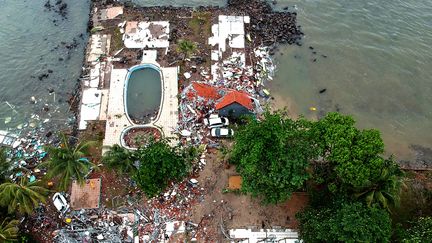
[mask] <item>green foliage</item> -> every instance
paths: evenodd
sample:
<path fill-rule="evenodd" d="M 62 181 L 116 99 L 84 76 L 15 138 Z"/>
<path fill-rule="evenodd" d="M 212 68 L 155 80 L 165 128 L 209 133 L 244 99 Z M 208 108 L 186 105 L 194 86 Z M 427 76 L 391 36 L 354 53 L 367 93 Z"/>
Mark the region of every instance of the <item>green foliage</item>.
<path fill-rule="evenodd" d="M 0 183 L 4 181 L 9 174 L 11 165 L 11 161 L 7 158 L 7 153 L 6 155 L 7 149 L 3 147 L 0 147 Z"/>
<path fill-rule="evenodd" d="M 121 173 L 125 173 L 131 175 L 135 173 L 137 169 L 134 165 L 134 163 L 136 160 L 134 153 L 118 145 L 115 145 L 111 147 L 109 151 L 105 153 L 102 159 L 104 163 L 108 168 L 116 170 L 120 172 Z"/>
<path fill-rule="evenodd" d="M 16 241 L 18 236 L 18 234 L 19 228 L 18 230 L 19 221 L 17 220 L 10 220 L 7 218 L 6 218 L 2 220 L 0 226 L 0 242 L 7 242 Z"/>
<path fill-rule="evenodd" d="M 408 243 L 414 243 L 431 242 L 432 240 L 432 217 L 419 217 L 414 223 L 408 230 L 406 230 L 404 237 L 401 241 L 401 242 Z"/>
<path fill-rule="evenodd" d="M 37 182 L 30 183 L 24 175 L 18 183 L 6 182 L 0 185 L 0 206 L 7 207 L 10 214 L 14 212 L 31 214 L 34 208 L 38 206 L 40 202 L 44 203 L 49 191 L 45 188 L 38 186 Z"/>
<path fill-rule="evenodd" d="M 329 182 L 337 184 L 337 188 L 341 189 L 352 188 L 362 188 L 372 183 L 370 178 L 379 178 L 385 160 L 380 157 L 384 150 L 384 145 L 378 130 L 360 130 L 354 127 L 355 122 L 353 118 L 349 116 L 345 116 L 338 113 L 328 113 L 326 117 L 315 123 L 314 131 L 321 154 L 325 161 L 333 167 L 332 171 L 336 172 L 337 181 Z M 324 177 L 330 178 L 334 178 L 334 175 L 324 175 Z"/>
<path fill-rule="evenodd" d="M 166 140 L 155 141 L 151 140 L 148 146 L 139 148 L 135 153 L 137 158 L 140 162 L 140 166 L 133 178 L 148 197 L 153 197 L 164 191 L 170 181 L 177 181 L 184 177 L 187 173 L 189 168 L 189 164 L 183 151 L 181 151 L 177 148 L 170 147 Z"/>
<path fill-rule="evenodd" d="M 393 157 L 386 161 L 381 170 L 381 173 L 379 177 L 372 180 L 372 183 L 363 188 L 357 190 L 354 197 L 364 200 L 369 207 L 374 206 L 379 206 L 387 210 L 390 210 L 390 207 L 394 207 L 398 205 L 401 191 L 401 184 L 402 172 L 397 164 L 393 161 Z"/>
<path fill-rule="evenodd" d="M 89 148 L 95 145 L 95 142 L 91 141 L 81 142 L 73 146 L 69 142 L 67 138 L 64 134 L 60 134 L 61 139 L 62 141 L 59 147 L 48 146 L 47 150 L 49 154 L 49 159 L 45 162 L 39 165 L 42 167 L 46 167 L 48 170 L 46 177 L 51 178 L 59 178 L 59 190 L 65 190 L 70 186 L 71 179 L 76 179 L 82 185 L 85 181 L 85 177 L 89 172 L 91 168 L 95 166 L 94 164 L 89 161 L 85 157 L 89 155 Z"/>
<path fill-rule="evenodd" d="M 389 215 L 385 210 L 377 208 L 369 208 L 361 203 L 352 203 L 346 202 L 341 204 L 336 204 L 330 207 L 321 208 L 317 209 L 309 208 L 297 215 L 300 223 L 299 230 L 300 238 L 309 243 L 320 242 L 389 242 L 391 234 L 391 221 Z"/>
<path fill-rule="evenodd" d="M 179 40 L 177 44 L 177 51 L 183 53 L 184 55 L 184 57 L 188 57 L 193 53 L 196 51 L 197 47 L 195 43 L 189 40 Z"/>
<path fill-rule="evenodd" d="M 309 130 L 311 123 L 303 119 L 295 121 L 288 118 L 285 112 L 279 111 L 272 113 L 267 111 L 264 115 L 264 119 L 260 122 L 250 118 L 246 125 L 240 127 L 234 138 L 235 142 L 231 154 L 230 162 L 236 165 L 237 170 L 243 178 L 242 187 L 242 191 L 250 193 L 254 196 L 262 196 L 265 203 L 276 203 L 281 202 L 289 198 L 292 192 L 302 188 L 305 181 L 310 177 L 306 170 L 309 165 L 309 161 L 317 156 Z"/>

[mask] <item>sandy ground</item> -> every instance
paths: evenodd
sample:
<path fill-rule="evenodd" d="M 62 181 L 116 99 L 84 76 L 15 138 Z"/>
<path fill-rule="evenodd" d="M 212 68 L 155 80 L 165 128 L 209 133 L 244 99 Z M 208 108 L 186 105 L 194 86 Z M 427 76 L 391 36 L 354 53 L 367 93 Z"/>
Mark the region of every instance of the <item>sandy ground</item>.
<path fill-rule="evenodd" d="M 224 225 L 225 230 L 232 228 L 242 228 L 254 226 L 261 228 L 270 228 L 274 226 L 279 226 L 289 228 L 294 228 L 298 225 L 295 219 L 295 213 L 301 209 L 306 203 L 304 195 L 292 197 L 296 199 L 279 205 L 265 205 L 261 204 L 260 200 L 249 196 L 234 192 L 230 192 L 224 193 L 223 190 L 228 187 L 228 178 L 232 175 L 237 175 L 234 167 L 227 165 L 219 152 L 213 151 L 207 159 L 207 164 L 203 171 L 201 171 L 198 180 L 201 186 L 205 188 L 206 194 L 203 201 L 194 207 L 191 218 L 193 222 L 201 222 L 205 220 L 206 226 L 209 233 L 216 233 L 217 238 L 207 239 L 208 240 L 217 240 L 219 241 L 226 240 L 221 232 L 221 225 Z"/>

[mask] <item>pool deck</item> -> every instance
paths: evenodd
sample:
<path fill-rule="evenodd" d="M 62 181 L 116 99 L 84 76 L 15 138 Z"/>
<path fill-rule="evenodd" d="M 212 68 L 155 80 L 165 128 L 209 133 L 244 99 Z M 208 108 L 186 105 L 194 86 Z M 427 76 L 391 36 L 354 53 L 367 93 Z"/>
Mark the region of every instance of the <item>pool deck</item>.
<path fill-rule="evenodd" d="M 120 144 L 120 137 L 124 129 L 135 124 L 129 121 L 125 112 L 124 101 L 124 87 L 128 71 L 127 69 L 112 69 L 110 87 L 108 97 L 108 106 L 106 116 L 106 126 L 105 137 L 103 141 L 103 153 L 110 147 L 116 144 Z M 177 137 L 174 132 L 178 121 L 178 91 L 177 68 L 173 67 L 168 68 L 160 67 L 163 78 L 163 85 L 162 94 L 163 98 L 160 109 L 158 119 L 147 125 L 153 125 L 159 127 L 163 132 L 165 137 Z M 177 139 L 173 139 L 172 144 L 176 143 Z M 158 65 L 157 63 L 151 63 Z"/>
<path fill-rule="evenodd" d="M 163 74 L 164 82 L 163 92 L 164 96 L 162 103 L 161 112 L 158 120 L 153 124 L 162 129 L 165 137 L 175 138 L 179 137 L 174 133 L 178 122 L 178 92 L 177 67 L 171 67 L 169 68 L 161 68 Z"/>

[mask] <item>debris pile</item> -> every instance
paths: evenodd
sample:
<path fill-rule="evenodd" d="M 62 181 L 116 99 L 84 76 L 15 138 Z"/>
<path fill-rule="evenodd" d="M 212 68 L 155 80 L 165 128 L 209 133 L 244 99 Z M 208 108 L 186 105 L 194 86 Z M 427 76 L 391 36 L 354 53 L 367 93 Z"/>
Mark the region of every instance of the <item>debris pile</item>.
<path fill-rule="evenodd" d="M 48 153 L 46 152 L 44 147 L 46 143 L 41 140 L 39 136 L 29 133 L 26 137 L 22 138 L 15 137 L 17 139 L 14 143 L 12 148 L 8 152 L 7 156 L 13 160 L 11 171 L 14 172 L 10 175 L 10 179 L 17 180 L 23 176 L 29 177 L 29 182 L 33 182 L 42 177 L 44 172 L 44 171 L 36 167 L 44 160 Z"/>
<path fill-rule="evenodd" d="M 260 44 L 267 46 L 272 46 L 275 44 L 294 44 L 301 45 L 301 40 L 303 33 L 300 29 L 300 27 L 296 25 L 296 20 L 297 14 L 294 12 L 274 12 L 268 1 L 254 0 L 228 0 L 228 9 L 238 14 L 250 15 L 251 21 L 251 33 L 254 38 L 254 42 Z"/>
<path fill-rule="evenodd" d="M 265 85 L 270 81 L 272 81 L 274 76 L 276 67 L 270 55 L 269 48 L 264 46 L 261 46 L 254 49 L 254 55 L 256 60 L 254 68 L 254 73 L 255 73 L 254 77 L 256 81 L 256 88 L 260 96 L 264 97 L 268 97 L 270 93 L 265 89 Z"/>
<path fill-rule="evenodd" d="M 148 222 L 140 225 L 139 235 L 149 242 L 163 242 L 176 233 L 181 233 L 188 232 L 188 235 L 193 238 L 196 233 L 196 229 L 197 225 L 191 222 L 186 222 L 192 209 L 192 206 L 202 201 L 203 199 L 204 188 L 199 188 L 197 179 L 190 179 L 176 185 L 174 185 L 162 196 L 158 198 L 154 198 L 148 201 L 146 207 L 151 210 L 147 212 L 148 218 Z"/>
<path fill-rule="evenodd" d="M 66 226 L 53 232 L 53 239 L 57 242 L 61 243 L 72 242 L 93 242 L 96 238 L 98 242 L 134 242 L 134 231 L 137 231 L 138 222 L 145 217 L 140 216 L 140 211 L 136 210 L 133 212 L 126 211 L 122 213 L 115 211 L 100 209 L 102 210 L 85 210 L 83 209 L 79 211 L 72 211 L 66 220 Z"/>
<path fill-rule="evenodd" d="M 212 71 L 213 76 L 214 84 L 228 88 L 236 90 L 241 90 L 246 91 L 251 94 L 255 94 L 253 83 L 253 72 L 252 67 L 246 65 L 245 54 L 240 52 L 233 52 L 231 56 L 222 62 L 220 73 Z M 212 70 L 217 69 L 212 66 Z"/>

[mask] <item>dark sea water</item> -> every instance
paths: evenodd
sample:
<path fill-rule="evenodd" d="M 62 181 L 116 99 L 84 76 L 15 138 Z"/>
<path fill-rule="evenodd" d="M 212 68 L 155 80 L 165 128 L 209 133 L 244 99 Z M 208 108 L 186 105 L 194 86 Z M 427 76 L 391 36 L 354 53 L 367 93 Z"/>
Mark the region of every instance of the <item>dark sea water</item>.
<path fill-rule="evenodd" d="M 400 159 L 414 159 L 416 154 L 411 145 L 419 145 L 426 149 L 432 146 L 432 0 L 415 0 L 411 1 L 393 0 L 370 1 L 322 0 L 279 0 L 274 7 L 280 10 L 285 7 L 298 12 L 298 23 L 306 34 L 303 47 L 282 46 L 276 56 L 278 72 L 270 88 L 280 107 L 287 106 L 293 115 L 304 115 L 313 119 L 329 111 L 337 110 L 355 116 L 360 128 L 376 128 L 382 131 L 388 153 L 393 153 Z M 76 85 L 81 69 L 84 46 L 87 40 L 86 31 L 89 9 L 89 0 L 62 0 L 68 4 L 67 19 L 63 19 L 58 13 L 45 9 L 43 0 L 0 0 L 0 129 L 10 129 L 49 120 L 46 124 L 66 126 L 68 106 L 66 100 Z M 224 5 L 226 0 L 199 1 L 195 0 L 133 0 L 140 5 L 175 5 L 179 6 Z M 39 81 L 38 76 L 45 74 L 52 69 L 48 77 Z M 65 48 L 71 43 L 77 44 L 77 48 Z M 41 111 L 45 104 L 50 108 L 48 112 Z M 37 101 L 36 105 L 30 103 L 32 95 Z M 35 113 L 41 116 L 37 119 L 33 118 Z M 318 111 L 311 111 L 310 107 L 315 107 Z M 318 94 L 324 88 L 326 92 Z M 50 94 L 49 89 L 55 90 Z"/>
<path fill-rule="evenodd" d="M 288 6 L 298 11 L 298 22 L 306 34 L 303 47 L 286 46 L 281 48 L 280 53 L 277 57 L 279 69 L 271 88 L 280 105 L 286 105 L 295 114 L 302 114 L 312 118 L 318 117 L 326 112 L 338 110 L 343 113 L 353 115 L 361 128 L 375 128 L 380 130 L 385 141 L 387 153 L 394 154 L 401 160 L 411 160 L 418 155 L 422 155 L 424 160 L 432 161 L 428 148 L 432 148 L 432 0 L 415 0 L 411 1 L 395 0 L 368 1 L 364 0 L 349 1 L 341 0 L 326 1 L 322 0 L 303 0 L 301 1 L 278 1 L 278 7 Z M 316 107 L 318 111 L 310 111 L 310 107 Z M 327 89 L 326 93 L 318 93 L 323 89 Z M 414 151 L 413 147 L 422 149 Z"/>
<path fill-rule="evenodd" d="M 64 18 L 53 10 L 49 11 L 43 6 L 47 1 L 39 0 L 0 0 L 0 129 L 14 129 L 29 126 L 35 126 L 44 121 L 46 126 L 66 125 L 69 107 L 67 103 L 68 96 L 74 89 L 81 71 L 84 47 L 87 41 L 86 31 L 89 11 L 89 0 L 64 0 L 67 5 L 67 13 Z M 44 74 L 49 74 L 47 78 L 38 79 Z M 31 97 L 35 98 L 36 104 L 31 104 Z M 43 111 L 44 107 L 48 107 L 49 111 Z M 71 44 L 76 47 L 68 49 Z M 53 5 L 56 1 L 51 1 Z"/>

